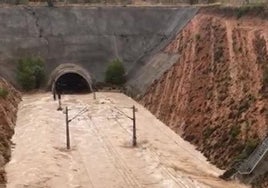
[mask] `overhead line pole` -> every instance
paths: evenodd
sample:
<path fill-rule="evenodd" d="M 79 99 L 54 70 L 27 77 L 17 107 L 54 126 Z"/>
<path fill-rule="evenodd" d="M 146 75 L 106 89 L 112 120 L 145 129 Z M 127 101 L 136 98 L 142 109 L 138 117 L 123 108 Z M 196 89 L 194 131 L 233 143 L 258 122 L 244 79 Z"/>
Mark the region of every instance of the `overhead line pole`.
<path fill-rule="evenodd" d="M 128 116 L 128 115 L 115 106 L 113 107 L 116 109 L 123 115 L 132 120 L 133 124 L 132 131 L 132 145 L 133 147 L 137 146 L 137 142 L 136 127 L 136 117 L 137 107 L 136 109 L 135 105 L 131 106 L 133 107 L 129 107 L 131 108 L 133 113 L 133 117 Z"/>
<path fill-rule="evenodd" d="M 86 112 L 88 111 L 86 106 L 85 108 L 84 108 L 73 117 L 74 118 L 69 119 L 69 111 L 68 107 L 66 107 L 64 112 L 66 116 L 66 144 L 68 151 L 70 148 L 70 134 L 69 127 L 69 123 L 80 115 L 81 115 Z"/>
<path fill-rule="evenodd" d="M 66 141 L 68 151 L 70 148 L 70 139 L 69 128 L 69 124 L 70 120 L 67 118 L 69 118 L 68 115 L 68 107 L 66 107 Z"/>
<path fill-rule="evenodd" d="M 132 145 L 135 146 L 137 145 L 136 130 L 136 118 L 135 114 L 136 110 L 135 106 L 133 104 L 133 119 L 132 117 L 133 123 L 133 134 Z"/>

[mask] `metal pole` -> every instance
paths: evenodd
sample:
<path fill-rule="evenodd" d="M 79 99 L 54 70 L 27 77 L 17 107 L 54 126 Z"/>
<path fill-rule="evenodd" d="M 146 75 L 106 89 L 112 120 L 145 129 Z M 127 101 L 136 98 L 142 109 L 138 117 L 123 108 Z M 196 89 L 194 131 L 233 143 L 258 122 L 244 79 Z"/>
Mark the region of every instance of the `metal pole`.
<path fill-rule="evenodd" d="M 134 105 L 133 106 L 133 120 L 132 118 L 133 122 L 133 138 L 132 142 L 133 140 L 132 145 L 135 146 L 137 145 L 136 130 L 136 120 L 135 113 L 136 109 Z"/>
<path fill-rule="evenodd" d="M 56 93 L 55 86 L 55 82 L 53 82 L 52 88 L 53 98 L 55 102 L 56 100 Z"/>
<path fill-rule="evenodd" d="M 93 99 L 96 100 L 96 93 L 97 92 L 93 91 Z"/>
<path fill-rule="evenodd" d="M 58 99 L 59 103 L 58 101 L 59 105 L 57 110 L 60 111 L 62 110 L 61 103 L 61 94 L 58 94 Z"/>
<path fill-rule="evenodd" d="M 69 126 L 68 111 L 68 107 L 66 107 L 66 137 L 67 149 L 70 149 L 70 139 L 69 130 Z"/>
<path fill-rule="evenodd" d="M 56 93 L 54 89 L 53 91 L 53 98 L 55 102 L 56 100 Z"/>
<path fill-rule="evenodd" d="M 93 88 L 91 84 L 90 86 L 90 90 L 91 90 L 93 94 L 93 98 L 95 101 L 96 97 L 96 93 Z"/>

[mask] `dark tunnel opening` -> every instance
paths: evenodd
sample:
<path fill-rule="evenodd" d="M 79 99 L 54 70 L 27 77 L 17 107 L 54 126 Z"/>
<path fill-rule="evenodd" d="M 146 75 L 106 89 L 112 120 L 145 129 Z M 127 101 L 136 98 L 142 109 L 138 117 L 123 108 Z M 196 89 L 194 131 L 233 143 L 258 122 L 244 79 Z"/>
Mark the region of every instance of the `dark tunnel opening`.
<path fill-rule="evenodd" d="M 76 73 L 68 73 L 64 74 L 57 79 L 55 84 L 57 89 L 58 87 L 62 94 L 72 94 L 83 93 L 87 93 L 91 92 L 89 84 L 85 78 L 84 78 L 80 75 Z"/>

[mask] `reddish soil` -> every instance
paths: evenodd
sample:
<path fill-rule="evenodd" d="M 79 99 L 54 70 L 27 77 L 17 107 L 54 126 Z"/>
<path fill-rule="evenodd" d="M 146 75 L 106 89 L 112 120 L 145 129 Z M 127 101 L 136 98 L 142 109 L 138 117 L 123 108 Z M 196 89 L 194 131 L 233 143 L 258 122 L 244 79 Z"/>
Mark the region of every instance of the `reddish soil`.
<path fill-rule="evenodd" d="M 16 116 L 18 104 L 20 100 L 20 95 L 11 85 L 7 83 L 4 79 L 0 78 L 0 88 L 4 89 L 8 91 L 8 95 L 5 97 L 1 97 L 0 95 L 0 185 L 4 184 L 6 180 L 4 169 L 4 165 L 8 162 L 10 158 L 11 152 L 10 145 L 11 147 L 11 142 L 10 140 L 14 132 L 14 127 L 16 119 Z"/>
<path fill-rule="evenodd" d="M 268 26 L 267 13 L 265 10 L 257 11 L 249 11 L 245 14 L 238 15 L 239 10 L 222 10 L 202 9 L 195 17 L 176 38 L 171 44 L 166 47 L 165 51 L 169 53 L 179 53 L 181 55 L 177 63 L 164 74 L 159 80 L 155 81 L 140 100 L 142 104 L 146 107 L 161 120 L 184 138 L 197 146 L 211 162 L 224 169 L 232 165 L 235 159 L 248 148 L 254 146 L 267 135 L 268 131 L 267 121 L 268 97 L 267 93 L 268 89 Z"/>

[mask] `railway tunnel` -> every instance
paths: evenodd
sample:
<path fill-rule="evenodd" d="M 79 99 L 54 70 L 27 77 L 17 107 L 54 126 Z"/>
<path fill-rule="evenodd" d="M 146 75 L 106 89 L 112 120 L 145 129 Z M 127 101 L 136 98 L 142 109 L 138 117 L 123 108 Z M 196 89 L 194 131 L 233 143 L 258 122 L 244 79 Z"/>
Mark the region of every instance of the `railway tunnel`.
<path fill-rule="evenodd" d="M 71 94 L 74 93 L 86 93 L 91 91 L 90 88 L 90 87 L 86 80 L 80 75 L 76 73 L 75 73 L 70 72 L 66 73 L 61 76 L 56 80 L 56 84 L 60 85 L 61 86 L 61 90 L 65 93 Z"/>
<path fill-rule="evenodd" d="M 55 69 L 51 74 L 48 83 L 48 90 L 54 91 L 55 86 L 57 84 L 60 86 L 61 90 L 64 94 L 88 93 L 93 91 L 92 86 L 93 82 L 89 72 L 81 66 L 77 64 L 72 64 L 68 63 L 66 64 L 62 64 L 55 68 Z"/>

